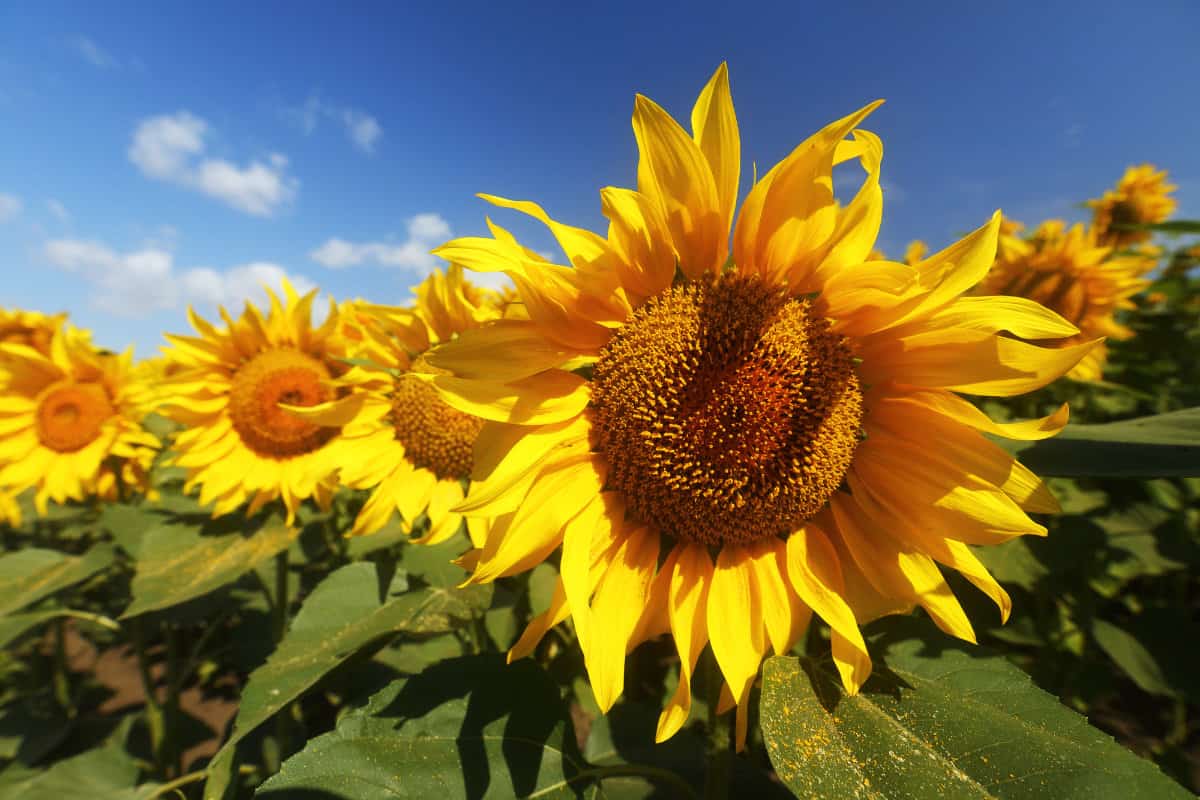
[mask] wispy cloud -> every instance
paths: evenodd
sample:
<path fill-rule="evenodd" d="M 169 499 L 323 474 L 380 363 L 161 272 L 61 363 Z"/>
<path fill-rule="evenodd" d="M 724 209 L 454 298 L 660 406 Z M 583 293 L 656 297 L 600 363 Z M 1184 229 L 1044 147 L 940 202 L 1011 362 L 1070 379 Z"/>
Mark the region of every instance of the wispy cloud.
<path fill-rule="evenodd" d="M 361 151 L 368 154 L 374 154 L 377 145 L 383 134 L 383 129 L 376 117 L 364 111 L 323 100 L 318 94 L 312 93 L 302 106 L 285 108 L 284 115 L 291 120 L 307 135 L 313 134 L 318 128 L 322 120 L 330 120 L 341 126 L 349 140 Z"/>
<path fill-rule="evenodd" d="M 13 219 L 21 213 L 23 206 L 21 199 L 14 194 L 0 193 L 0 224 Z"/>
<path fill-rule="evenodd" d="M 442 261 L 428 251 L 449 237 L 451 233 L 449 223 L 437 213 L 423 213 L 410 218 L 407 223 L 407 237 L 399 241 L 392 239 L 380 241 L 352 242 L 337 237 L 331 238 L 309 254 L 313 260 L 331 269 L 341 269 L 366 264 L 405 268 L 423 274 L 433 271 Z"/>
<path fill-rule="evenodd" d="M 83 35 L 74 35 L 67 39 L 68 46 L 79 56 L 94 66 L 101 69 L 112 69 L 120 66 L 119 61 L 109 52 L 103 48 L 95 40 Z"/>
<path fill-rule="evenodd" d="M 270 153 L 264 161 L 255 159 L 242 167 L 225 159 L 205 157 L 210 127 L 205 120 L 187 111 L 147 118 L 138 125 L 127 153 L 129 158 L 147 177 L 179 185 L 211 196 L 238 210 L 257 216 L 270 216 L 293 199 L 298 189 L 299 181 L 288 174 L 286 155 Z"/>
<path fill-rule="evenodd" d="M 183 304 L 236 307 L 246 300 L 265 301 L 264 286 L 277 288 L 285 277 L 302 293 L 315 287 L 305 276 L 289 274 L 282 266 L 269 262 L 251 262 L 223 270 L 204 267 L 177 270 L 171 251 L 151 246 L 128 252 L 118 252 L 104 243 L 90 240 L 60 239 L 47 242 L 43 249 L 44 258 L 56 268 L 76 274 L 92 285 L 91 302 L 98 309 L 118 316 L 130 318 L 144 317 L 158 311 L 177 308 Z"/>
<path fill-rule="evenodd" d="M 68 222 L 71 217 L 70 213 L 62 203 L 55 199 L 51 198 L 46 201 L 47 208 L 54 217 L 60 222 Z"/>

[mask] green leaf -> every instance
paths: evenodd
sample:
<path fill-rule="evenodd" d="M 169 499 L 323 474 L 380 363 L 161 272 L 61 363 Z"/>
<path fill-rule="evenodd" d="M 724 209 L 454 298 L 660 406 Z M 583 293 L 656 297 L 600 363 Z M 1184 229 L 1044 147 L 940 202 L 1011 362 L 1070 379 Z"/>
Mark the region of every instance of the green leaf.
<path fill-rule="evenodd" d="M 1137 757 L 1032 684 L 1028 676 L 1002 658 L 975 649 L 964 651 L 951 647 L 946 639 L 889 638 L 885 633 L 873 677 L 855 697 L 846 696 L 830 664 L 785 657 L 769 658 L 764 667 L 761 715 L 763 734 L 772 763 L 785 784 L 798 796 L 853 798 L 998 798 L 1120 800 L 1187 798 L 1192 795 L 1161 773 L 1154 764 Z M 891 622 L 893 635 L 918 629 L 907 619 Z"/>
<path fill-rule="evenodd" d="M 1093 425 L 1068 425 L 1058 436 L 1036 442 L 1000 442 L 1008 449 L 1018 455 L 1023 463 L 1038 474 L 1071 477 L 1167 477 L 1200 475 L 1200 407 L 1119 422 Z"/>
<path fill-rule="evenodd" d="M 346 659 L 376 640 L 401 633 L 432 634 L 448 631 L 473 615 L 482 587 L 454 588 L 432 587 L 393 596 L 391 586 L 381 600 L 375 565 L 363 561 L 342 567 L 325 578 L 305 601 L 285 637 L 265 664 L 253 672 L 245 685 L 232 735 L 211 762 L 205 798 L 222 798 L 229 782 L 236 743 L 251 731 L 293 701 Z M 403 573 L 397 574 L 402 586 L 407 578 Z"/>
<path fill-rule="evenodd" d="M 183 603 L 232 583 L 244 574 L 288 547 L 298 535 L 298 531 L 273 518 L 251 536 L 235 533 L 222 536 L 204 536 L 192 526 L 170 525 L 151 529 L 143 539 L 132 586 L 133 601 L 121 617 L 126 618 Z"/>
<path fill-rule="evenodd" d="M 438 664 L 411 678 L 395 682 L 376 694 L 363 709 L 345 715 L 333 732 L 310 741 L 304 750 L 287 760 L 279 773 L 260 786 L 255 797 L 275 799 L 302 796 L 379 800 L 401 798 L 506 798 L 526 796 L 576 798 L 573 782 L 582 783 L 584 763 L 577 749 L 571 721 L 553 680 L 529 659 L 507 666 L 500 655 L 463 657 Z"/>
<path fill-rule="evenodd" d="M 120 629 L 119 624 L 109 618 L 87 612 L 62 608 L 22 614 L 14 614 L 0 617 L 0 647 L 5 646 L 9 643 L 29 630 L 49 620 L 61 617 L 71 617 L 90 622 L 115 631 Z"/>
<path fill-rule="evenodd" d="M 17 781 L 0 783 L 4 796 L 29 800 L 88 800 L 117 797 L 134 787 L 139 773 L 139 767 L 123 746 L 134 718 L 127 716 L 103 746 L 60 761 L 42 771 L 21 776 Z"/>
<path fill-rule="evenodd" d="M 101 543 L 95 545 L 81 556 L 71 556 L 52 550 L 29 548 L 0 557 L 0 616 L 27 606 L 85 579 L 105 568 L 114 560 L 114 549 L 110 544 Z"/>
<path fill-rule="evenodd" d="M 1121 628 L 1102 619 L 1095 619 L 1092 623 L 1092 635 L 1098 645 L 1140 688 L 1149 693 L 1165 696 L 1174 696 L 1178 693 L 1171 687 L 1155 659 L 1135 637 Z"/>

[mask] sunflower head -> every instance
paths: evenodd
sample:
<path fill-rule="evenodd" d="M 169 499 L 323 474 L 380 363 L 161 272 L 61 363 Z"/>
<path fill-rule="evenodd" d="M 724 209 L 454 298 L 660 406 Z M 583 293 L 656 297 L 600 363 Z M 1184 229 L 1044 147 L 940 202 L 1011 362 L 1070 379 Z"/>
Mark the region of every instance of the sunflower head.
<path fill-rule="evenodd" d="M 118 355 L 96 350 L 86 332 L 61 326 L 51 337 L 46 354 L 24 343 L 0 345 L 6 367 L 2 388 L 7 400 L 0 414 L 0 486 L 16 492 L 35 488 L 35 506 L 44 514 L 49 501 L 80 500 L 88 496 L 110 494 L 105 476 L 131 462 L 149 464 L 160 443 L 140 426 L 145 412 L 144 390 L 134 375 L 131 351 Z"/>
<path fill-rule="evenodd" d="M 64 313 L 49 315 L 34 311 L 0 308 L 0 344 L 4 343 L 25 345 L 45 355 L 49 354 L 50 343 L 56 330 L 61 327 L 68 316 Z"/>
<path fill-rule="evenodd" d="M 345 394 L 334 382 L 346 369 L 347 344 L 339 308 L 331 302 L 323 323 L 313 326 L 314 290 L 300 297 L 285 280 L 282 297 L 269 291 L 269 308 L 265 314 L 249 301 L 237 319 L 220 309 L 224 324 L 220 329 L 189 310 L 197 336 L 168 335 L 167 359 L 173 364 L 159 394 L 163 414 L 188 428 L 175 438 L 176 464 L 188 469 L 187 488 L 199 487 L 201 503 L 212 503 L 214 515 L 228 513 L 249 499 L 252 511 L 273 499 L 282 499 L 291 520 L 301 500 L 311 497 L 323 500 L 338 465 L 329 452 L 328 443 L 337 436 L 338 430 L 291 414 L 290 408 L 323 410 Z"/>
<path fill-rule="evenodd" d="M 1054 311 L 1077 328 L 1080 333 L 1055 341 L 1043 341 L 1047 345 L 1068 346 L 1100 338 L 1126 339 L 1134 332 L 1118 322 L 1119 311 L 1135 308 L 1131 297 L 1150 283 L 1142 275 L 1155 264 L 1154 260 L 1141 255 L 1125 254 L 1114 256 L 1111 246 L 1101 245 L 1095 229 L 1079 224 L 1068 227 L 1062 220 L 1048 220 L 1039 225 L 1027 238 L 1001 237 L 1000 258 L 976 291 L 980 294 L 1013 296 L 1032 300 Z M 1107 349 L 1101 344 L 1090 351 L 1069 373 L 1073 379 L 1092 381 L 1102 379 Z"/>
<path fill-rule="evenodd" d="M 490 320 L 501 318 L 503 297 L 465 281 L 461 267 L 452 266 L 444 272 L 437 270 L 412 290 L 416 300 L 409 308 L 357 304 L 346 326 L 358 364 L 331 384 L 344 393 L 340 401 L 306 411 L 290 408 L 288 412 L 325 431 L 340 431 L 340 435 L 330 446 L 332 457 L 340 466 L 340 480 L 351 488 L 372 490 L 350 533 L 357 536 L 378 531 L 397 511 L 409 529 L 423 513 L 430 525 L 418 542 L 441 543 L 458 531 L 465 518 L 450 508 L 462 502 L 473 466 L 473 447 L 484 421 L 445 404 L 434 388 L 418 376 L 445 375 L 449 373 L 426 358 L 432 346 L 469 333 Z M 479 522 L 468 528 L 477 533 Z"/>
<path fill-rule="evenodd" d="M 1167 220 L 1176 208 L 1176 201 L 1170 195 L 1177 187 L 1167 182 L 1168 176 L 1166 170 L 1156 170 L 1151 163 L 1128 167 L 1114 189 L 1107 190 L 1102 197 L 1087 201 L 1094 214 L 1093 225 L 1101 242 L 1118 249 L 1148 241 L 1152 235 L 1149 231 L 1124 229 L 1120 226 L 1158 223 Z"/>
<path fill-rule="evenodd" d="M 607 187 L 600 192 L 608 237 L 553 220 L 535 203 L 482 195 L 490 203 L 530 215 L 547 225 L 570 264 L 553 264 L 489 220 L 492 236 L 452 240 L 435 252 L 472 270 L 505 272 L 515 283 L 523 316 L 489 321 L 434 348 L 424 359 L 443 372 L 411 373 L 435 389 L 448 406 L 488 420 L 476 440 L 471 491 L 459 509 L 495 520 L 462 561 L 477 583 L 528 570 L 560 548 L 560 583 L 549 608 L 532 622 L 509 656 L 529 654 L 552 624 L 572 617 L 598 704 L 606 711 L 622 691 L 624 655 L 639 642 L 669 632 L 681 658 L 679 688 L 659 719 L 659 741 L 679 731 L 690 713 L 690 679 L 701 652 L 710 645 L 737 709 L 739 745 L 745 735 L 749 693 L 764 654 L 789 652 L 815 612 L 831 625 L 833 661 L 849 691 L 856 691 L 871 670 L 860 625 L 877 616 L 922 606 L 944 631 L 973 640 L 972 628 L 936 564 L 960 570 L 1008 615 L 1010 600 L 967 547 L 1045 531 L 1025 513 L 1056 507 L 1043 483 L 979 433 L 1037 439 L 1065 425 L 1066 409 L 1045 420 L 998 426 L 954 392 L 1007 396 L 1038 388 L 1072 368 L 1094 343 L 1049 349 L 1032 342 L 1078 334 L 1076 326 L 1031 300 L 961 296 L 985 276 L 995 257 L 1000 216 L 954 245 L 905 265 L 872 255 L 882 217 L 881 140 L 859 127 L 877 102 L 835 121 L 802 143 L 754 184 L 737 210 L 742 150 L 724 65 L 705 87 L 692 110 L 690 133 L 647 97 L 636 98 L 632 126 L 640 153 L 636 189 Z M 865 177 L 848 203 L 834 197 L 833 169 L 856 162 Z"/>

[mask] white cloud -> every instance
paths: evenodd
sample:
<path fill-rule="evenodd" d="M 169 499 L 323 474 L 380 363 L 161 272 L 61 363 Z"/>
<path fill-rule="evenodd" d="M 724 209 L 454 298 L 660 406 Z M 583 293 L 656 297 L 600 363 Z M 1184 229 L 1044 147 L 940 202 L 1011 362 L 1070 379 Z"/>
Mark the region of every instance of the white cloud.
<path fill-rule="evenodd" d="M 313 260 L 331 269 L 340 269 L 367 263 L 403 268 L 426 274 L 433 271 L 442 261 L 428 252 L 451 235 L 451 229 L 448 222 L 437 213 L 423 213 L 410 218 L 407 223 L 407 238 L 403 241 L 380 241 L 356 243 L 335 237 L 328 240 L 309 255 Z"/>
<path fill-rule="evenodd" d="M 55 199 L 48 199 L 46 202 L 47 208 L 56 219 L 61 222 L 66 222 L 70 220 L 71 216 L 69 212 L 62 203 Z"/>
<path fill-rule="evenodd" d="M 220 305 L 236 308 L 246 299 L 261 303 L 267 298 L 263 286 L 278 288 L 286 277 L 300 293 L 311 290 L 315 285 L 303 276 L 289 275 L 283 267 L 269 262 L 254 262 L 222 270 L 205 267 L 177 270 L 171 251 L 151 246 L 126 253 L 117 252 L 105 244 L 93 241 L 64 239 L 46 242 L 44 256 L 55 267 L 78 275 L 93 286 L 92 302 L 95 307 L 118 316 L 139 317 L 185 304 L 213 307 Z"/>
<path fill-rule="evenodd" d="M 6 222 L 14 218 L 19 215 L 23 207 L 21 199 L 16 195 L 4 193 L 0 193 L 0 223 Z"/>
<path fill-rule="evenodd" d="M 315 92 L 299 108 L 284 108 L 284 114 L 295 122 L 307 136 L 316 131 L 322 119 L 334 120 L 343 126 L 346 135 L 357 148 L 368 154 L 374 154 L 376 146 L 383 133 L 383 129 L 376 117 L 358 109 L 342 106 L 322 100 Z"/>
<path fill-rule="evenodd" d="M 119 66 L 118 61 L 108 52 L 101 47 L 93 40 L 85 36 L 79 35 L 68 38 L 68 44 L 76 53 L 94 66 L 103 69 L 109 69 Z"/>
<path fill-rule="evenodd" d="M 294 198 L 299 182 L 287 173 L 288 160 L 283 154 L 271 153 L 265 162 L 256 159 L 243 167 L 221 158 L 204 158 L 209 127 L 204 120 L 185 110 L 172 115 L 161 115 L 143 120 L 136 129 L 128 153 L 129 158 L 147 177 L 172 183 L 199 191 L 224 202 L 235 209 L 257 216 L 269 216 Z"/>

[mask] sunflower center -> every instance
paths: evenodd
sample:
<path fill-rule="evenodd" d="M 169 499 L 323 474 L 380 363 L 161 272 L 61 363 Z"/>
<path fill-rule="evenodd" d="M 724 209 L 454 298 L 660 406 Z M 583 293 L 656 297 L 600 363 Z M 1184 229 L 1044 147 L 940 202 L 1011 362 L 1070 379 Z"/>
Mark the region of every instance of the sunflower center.
<path fill-rule="evenodd" d="M 280 407 L 280 403 L 296 406 L 312 406 L 334 399 L 336 393 L 326 384 L 331 376 L 328 367 L 320 361 L 297 350 L 282 348 L 262 352 L 241 366 L 234 375 L 230 392 L 229 413 L 233 427 L 247 446 L 260 455 L 268 457 L 293 457 L 317 450 L 338 433 L 338 429 L 319 426 L 296 417 Z"/>
<path fill-rule="evenodd" d="M 59 452 L 73 452 L 83 448 L 98 438 L 104 422 L 115 415 L 116 411 L 103 385 L 91 383 L 53 385 L 40 397 L 36 413 L 36 428 L 39 439 L 46 447 Z"/>
<path fill-rule="evenodd" d="M 609 484 L 623 493 L 630 513 L 663 533 L 700 544 L 742 543 L 788 533 L 820 510 L 841 483 L 860 437 L 863 398 L 846 339 L 830 330 L 827 321 L 814 315 L 807 300 L 791 298 L 758 279 L 730 276 L 673 287 L 648 302 L 609 340 L 594 368 L 592 391 L 596 445 L 610 461 Z"/>
<path fill-rule="evenodd" d="M 484 424 L 483 420 L 454 409 L 441 400 L 434 388 L 420 379 L 410 376 L 401 376 L 395 383 L 392 399 L 391 419 L 396 440 L 404 446 L 406 455 L 414 466 L 429 469 L 440 479 L 467 478 L 470 474 L 473 463 L 472 453 L 475 440 Z M 433 374 L 450 374 L 426 364 L 422 357 L 413 362 L 412 371 Z"/>

